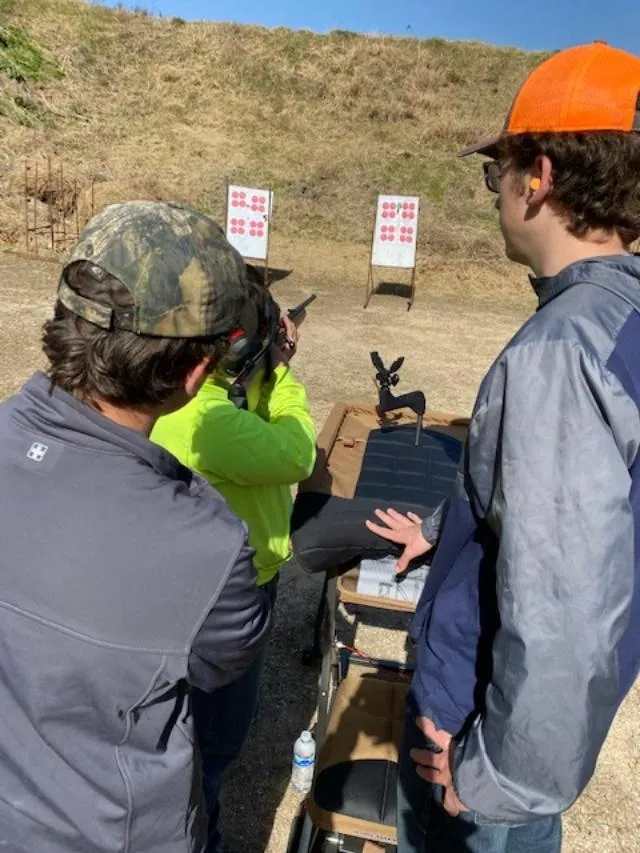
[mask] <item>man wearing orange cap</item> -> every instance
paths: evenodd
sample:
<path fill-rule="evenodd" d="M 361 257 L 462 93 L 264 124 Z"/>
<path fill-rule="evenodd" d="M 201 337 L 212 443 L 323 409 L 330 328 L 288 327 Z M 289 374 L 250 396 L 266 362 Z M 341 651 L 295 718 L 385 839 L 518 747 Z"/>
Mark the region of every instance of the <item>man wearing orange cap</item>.
<path fill-rule="evenodd" d="M 534 69 L 516 96 L 502 133 L 461 153 L 484 153 L 486 187 L 498 195 L 497 207 L 508 258 L 529 267 L 539 307 L 500 354 L 479 389 L 459 478 L 450 499 L 420 525 L 393 511 L 377 511 L 380 523 L 367 525 L 383 537 L 406 546 L 397 569 L 437 546 L 411 632 L 418 651 L 399 770 L 398 853 L 557 853 L 561 847 L 561 815 L 583 792 L 618 708 L 637 677 L 640 664 L 640 260 L 629 248 L 640 235 L 640 59 L 599 42 L 559 52 Z"/>

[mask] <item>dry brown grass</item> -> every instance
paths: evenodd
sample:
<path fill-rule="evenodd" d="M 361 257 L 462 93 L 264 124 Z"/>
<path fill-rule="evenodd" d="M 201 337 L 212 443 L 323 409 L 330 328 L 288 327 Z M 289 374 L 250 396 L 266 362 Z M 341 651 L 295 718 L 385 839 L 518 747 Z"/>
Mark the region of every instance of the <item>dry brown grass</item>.
<path fill-rule="evenodd" d="M 539 56 L 477 44 L 459 44 L 442 41 L 358 36 L 340 31 L 327 35 L 220 24 L 191 24 L 89 5 L 81 0 L 0 0 L 0 21 L 21 25 L 66 76 L 21 86 L 25 95 L 42 109 L 43 120 L 30 128 L 9 120 L 0 123 L 0 181 L 5 178 L 0 224 L 6 238 L 17 240 L 21 221 L 20 188 L 23 157 L 58 155 L 65 159 L 70 175 L 97 180 L 97 205 L 132 197 L 179 198 L 222 218 L 225 183 L 230 180 L 272 185 L 276 194 L 275 235 L 322 237 L 365 244 L 369 239 L 374 200 L 378 192 L 416 193 L 422 196 L 423 214 L 420 250 L 431 257 L 462 253 L 466 259 L 495 259 L 501 255 L 494 217 L 487 203 L 477 164 L 458 160 L 454 153 L 478 134 L 498 129 L 517 85 Z"/>

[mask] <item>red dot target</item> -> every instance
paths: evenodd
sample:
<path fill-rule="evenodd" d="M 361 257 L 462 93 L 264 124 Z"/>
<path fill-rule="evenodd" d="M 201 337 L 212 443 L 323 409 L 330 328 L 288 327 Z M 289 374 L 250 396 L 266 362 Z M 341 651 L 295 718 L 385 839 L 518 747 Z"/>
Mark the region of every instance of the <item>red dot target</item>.
<path fill-rule="evenodd" d="M 419 212 L 419 199 L 414 196 L 399 196 L 379 195 L 376 207 L 376 220 L 372 248 L 371 263 L 375 266 L 411 269 L 416 266 L 416 245 L 417 223 Z"/>
<path fill-rule="evenodd" d="M 268 233 L 270 206 L 271 200 L 268 192 L 258 188 L 235 186 L 230 185 L 228 189 L 227 220 L 227 233 L 229 240 L 242 256 L 250 260 L 267 260 L 269 231 Z"/>

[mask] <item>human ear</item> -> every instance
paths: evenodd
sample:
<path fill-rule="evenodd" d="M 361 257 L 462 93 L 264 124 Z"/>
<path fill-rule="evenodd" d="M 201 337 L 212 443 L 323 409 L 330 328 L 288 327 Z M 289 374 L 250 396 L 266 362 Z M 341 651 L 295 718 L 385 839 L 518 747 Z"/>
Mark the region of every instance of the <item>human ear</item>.
<path fill-rule="evenodd" d="M 537 205 L 541 204 L 548 196 L 552 188 L 553 183 L 552 176 L 552 165 L 550 159 L 545 155 L 539 155 L 530 170 L 531 176 L 528 182 L 528 188 L 530 192 L 528 199 L 529 204 Z"/>
<path fill-rule="evenodd" d="M 206 378 L 210 371 L 210 365 L 211 359 L 205 356 L 187 375 L 184 386 L 185 391 L 190 398 L 195 397 L 202 386 Z"/>

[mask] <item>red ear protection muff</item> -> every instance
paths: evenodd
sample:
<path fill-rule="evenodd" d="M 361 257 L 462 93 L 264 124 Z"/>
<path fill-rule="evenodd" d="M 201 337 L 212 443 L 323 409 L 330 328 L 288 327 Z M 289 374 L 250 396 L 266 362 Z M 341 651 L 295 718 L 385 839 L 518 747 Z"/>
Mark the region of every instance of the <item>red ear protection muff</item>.
<path fill-rule="evenodd" d="M 259 318 L 254 305 L 249 303 L 252 310 L 243 319 L 243 327 L 230 335 L 230 348 L 220 363 L 218 369 L 230 377 L 235 377 L 229 393 L 229 398 L 240 408 L 247 408 L 246 392 L 243 383 L 261 362 L 265 363 L 265 375 L 267 379 L 270 374 L 270 363 L 269 356 L 272 345 L 276 342 L 280 323 L 280 311 L 274 300 L 268 295 L 264 303 L 263 317 Z M 266 328 L 266 333 L 260 334 Z"/>
<path fill-rule="evenodd" d="M 244 328 L 239 328 L 229 337 L 229 348 L 220 362 L 218 369 L 228 376 L 235 377 L 242 372 L 246 364 L 254 358 L 263 349 L 263 342 L 257 332 L 253 334 L 248 333 Z"/>

